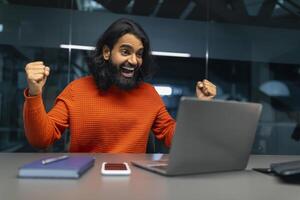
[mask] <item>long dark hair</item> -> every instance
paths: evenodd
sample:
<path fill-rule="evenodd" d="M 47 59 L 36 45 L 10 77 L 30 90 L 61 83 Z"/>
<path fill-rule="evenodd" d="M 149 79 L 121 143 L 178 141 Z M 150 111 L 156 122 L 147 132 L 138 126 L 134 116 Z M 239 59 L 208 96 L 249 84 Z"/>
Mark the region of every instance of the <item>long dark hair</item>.
<path fill-rule="evenodd" d="M 144 48 L 142 57 L 143 61 L 142 66 L 141 64 L 140 70 L 137 76 L 137 81 L 142 81 L 147 78 L 151 78 L 154 72 L 154 65 L 153 58 L 151 54 L 150 45 L 149 39 L 147 35 L 140 25 L 133 21 L 129 19 L 122 18 L 112 23 L 108 28 L 97 41 L 96 48 L 92 53 L 89 59 L 88 66 L 89 70 L 95 81 L 99 89 L 106 91 L 113 83 L 110 67 L 110 63 L 103 58 L 102 52 L 105 45 L 111 50 L 112 50 L 114 46 L 117 42 L 119 38 L 128 33 L 135 35 L 136 37 L 140 39 L 142 43 Z"/>

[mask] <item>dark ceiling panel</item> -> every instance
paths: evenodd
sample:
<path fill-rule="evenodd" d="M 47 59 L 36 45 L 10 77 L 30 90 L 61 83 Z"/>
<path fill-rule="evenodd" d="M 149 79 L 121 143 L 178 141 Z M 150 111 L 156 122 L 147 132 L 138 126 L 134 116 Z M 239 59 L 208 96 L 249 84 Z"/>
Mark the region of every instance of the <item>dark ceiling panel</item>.
<path fill-rule="evenodd" d="M 136 15 L 140 15 L 147 16 L 152 14 L 157 5 L 159 1 L 160 0 L 146 0 L 148 1 L 142 0 L 135 0 L 131 13 L 132 14 Z"/>
<path fill-rule="evenodd" d="M 22 5 L 29 6 L 46 7 L 54 8 L 71 9 L 77 9 L 77 7 L 75 1 L 74 2 L 73 6 L 72 4 L 72 0 L 8 0 L 7 2 L 10 4 Z"/>
<path fill-rule="evenodd" d="M 240 15 L 244 16 L 248 15 L 247 9 L 246 8 L 245 1 L 243 0 L 231 0 L 230 3 L 231 7 L 233 12 L 238 13 L 238 15 Z"/>
<path fill-rule="evenodd" d="M 299 0 L 297 4 L 295 0 L 295 2 L 292 0 L 285 0 L 296 8 L 300 9 L 300 3 Z M 300 10 L 298 12 L 300 15 Z"/>
<path fill-rule="evenodd" d="M 110 11 L 117 13 L 127 13 L 126 11 L 126 7 L 127 7 L 131 0 L 95 0 L 99 3 L 104 7 Z"/>
<path fill-rule="evenodd" d="M 226 1 L 212 0 L 211 0 L 209 4 L 210 10 L 209 9 L 210 13 L 211 19 L 214 20 L 221 22 L 231 22 L 232 20 L 236 20 L 238 16 L 236 15 L 235 15 L 234 11 L 230 9 L 227 2 Z"/>
<path fill-rule="evenodd" d="M 276 5 L 277 0 L 265 0 L 262 5 L 259 11 L 258 16 L 258 17 L 262 19 L 271 18 L 273 12 Z"/>
<path fill-rule="evenodd" d="M 249 21 L 249 17 L 247 14 L 246 9 L 243 9 L 243 5 L 239 0 L 235 0 L 235 3 L 233 4 L 224 0 L 212 0 L 208 1 L 204 0 L 195 0 L 196 6 L 191 12 L 187 19 L 200 20 L 214 20 L 220 22 L 230 22 L 235 23 L 244 21 L 245 22 Z"/>
<path fill-rule="evenodd" d="M 255 1 L 249 0 L 172 0 L 93 0 L 100 4 L 109 11 L 113 13 L 127 14 L 149 16 L 153 16 L 169 18 L 194 20 L 201 21 L 212 21 L 226 23 L 262 26 L 294 28 L 299 29 L 299 25 L 300 5 L 299 0 L 284 0 L 284 3 L 279 3 L 282 1 L 274 0 L 257 0 Z M 77 9 L 82 7 L 76 3 L 83 3 L 85 0 L 4 0 L 3 2 L 14 5 L 32 6 L 49 8 L 72 9 Z M 253 11 L 254 8 L 259 10 L 255 17 L 253 14 L 248 14 L 249 9 Z M 93 4 L 89 5 L 92 11 L 93 9 Z M 276 4 L 280 7 L 275 10 Z"/>
<path fill-rule="evenodd" d="M 158 17 L 175 18 L 179 18 L 182 13 L 186 7 L 187 7 L 191 0 L 176 0 L 178 1 L 170 0 L 164 0 L 161 6 L 156 15 Z"/>
<path fill-rule="evenodd" d="M 199 1 L 195 1 L 196 5 L 191 12 L 187 15 L 186 19 L 193 20 L 207 21 L 209 17 L 208 14 L 209 14 L 208 9 L 209 9 L 208 6 L 207 0 L 197 0 Z"/>

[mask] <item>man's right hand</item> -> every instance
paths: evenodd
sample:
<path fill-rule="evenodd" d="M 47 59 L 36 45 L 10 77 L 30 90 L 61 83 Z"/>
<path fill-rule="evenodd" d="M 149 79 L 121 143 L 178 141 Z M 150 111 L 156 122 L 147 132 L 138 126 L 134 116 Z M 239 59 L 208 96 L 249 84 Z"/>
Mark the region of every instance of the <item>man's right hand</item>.
<path fill-rule="evenodd" d="M 32 62 L 27 64 L 25 68 L 26 73 L 27 77 L 28 86 L 29 90 L 29 95 L 35 96 L 41 93 L 44 85 L 45 85 L 48 75 L 49 77 L 50 72 L 50 68 L 44 65 L 45 64 L 41 61 L 35 61 L 37 62 Z"/>

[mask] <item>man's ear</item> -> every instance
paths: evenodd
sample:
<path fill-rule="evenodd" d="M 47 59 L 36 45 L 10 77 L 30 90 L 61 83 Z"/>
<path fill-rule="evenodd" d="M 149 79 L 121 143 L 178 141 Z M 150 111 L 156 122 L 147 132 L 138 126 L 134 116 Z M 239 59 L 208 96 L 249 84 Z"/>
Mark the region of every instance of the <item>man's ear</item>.
<path fill-rule="evenodd" d="M 104 45 L 102 51 L 103 56 L 104 60 L 108 61 L 110 57 L 110 50 L 108 46 L 106 45 Z"/>

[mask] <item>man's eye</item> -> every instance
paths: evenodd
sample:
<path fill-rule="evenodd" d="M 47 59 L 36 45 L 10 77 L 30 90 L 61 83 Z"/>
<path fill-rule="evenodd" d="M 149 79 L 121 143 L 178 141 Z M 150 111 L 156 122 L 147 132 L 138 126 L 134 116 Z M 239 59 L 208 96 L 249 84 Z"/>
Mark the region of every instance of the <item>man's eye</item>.
<path fill-rule="evenodd" d="M 138 58 L 142 58 L 143 54 L 144 53 L 137 53 L 137 55 L 136 55 Z"/>
<path fill-rule="evenodd" d="M 124 55 L 129 55 L 130 52 L 128 50 L 124 49 L 122 51 L 121 49 L 121 54 Z"/>

